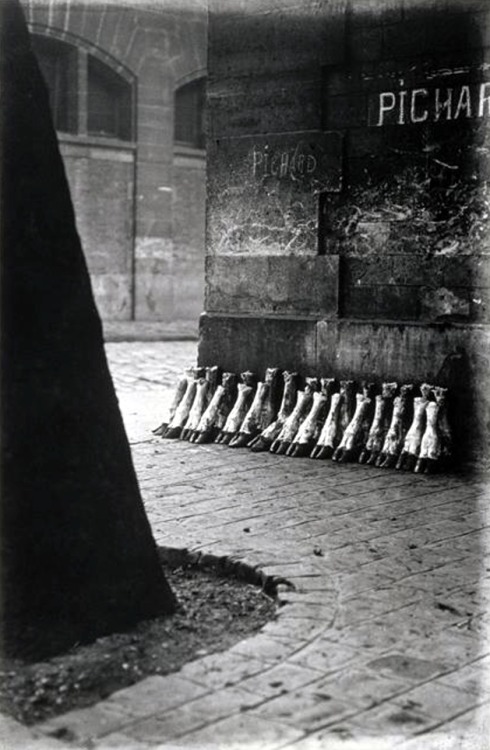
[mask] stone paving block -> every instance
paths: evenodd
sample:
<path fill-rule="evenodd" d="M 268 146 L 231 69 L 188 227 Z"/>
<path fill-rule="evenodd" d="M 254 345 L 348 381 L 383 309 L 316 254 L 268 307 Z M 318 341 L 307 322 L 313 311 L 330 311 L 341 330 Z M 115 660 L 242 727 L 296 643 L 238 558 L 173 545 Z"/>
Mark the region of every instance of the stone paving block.
<path fill-rule="evenodd" d="M 307 732 L 311 732 L 329 725 L 345 717 L 356 713 L 356 709 L 350 704 L 339 701 L 324 693 L 291 690 L 285 694 L 272 699 L 254 710 L 253 714 L 266 718 L 275 719 L 302 729 Z"/>
<path fill-rule="evenodd" d="M 348 727 L 354 736 L 385 739 L 389 736 L 393 747 L 404 738 L 426 731 L 438 725 L 438 720 L 420 710 L 413 708 L 403 708 L 389 701 L 363 712 L 355 717 L 343 722 L 342 726 Z"/>
<path fill-rule="evenodd" d="M 326 629 L 326 624 L 313 619 L 285 618 L 281 618 L 276 621 L 269 622 L 262 628 L 262 632 L 277 638 L 284 636 L 290 639 L 296 638 L 300 640 L 308 642 L 322 634 Z"/>
<path fill-rule="evenodd" d="M 360 567 L 359 571 L 345 574 L 339 574 L 337 579 L 340 592 L 341 598 L 348 598 L 354 595 L 389 587 L 392 583 L 392 579 L 385 575 L 379 575 L 374 572 L 369 572 Z"/>
<path fill-rule="evenodd" d="M 223 686 L 237 684 L 250 675 L 260 674 L 266 668 L 262 660 L 244 656 L 237 653 L 232 654 L 226 652 L 208 656 L 196 661 L 188 663 L 178 673 L 187 679 L 204 686 L 209 690 L 214 690 Z"/>
<path fill-rule="evenodd" d="M 296 664 L 320 671 L 324 674 L 337 670 L 343 665 L 354 662 L 359 656 L 356 650 L 337 643 L 333 643 L 328 640 L 330 629 L 323 633 L 321 638 L 316 640 L 290 657 L 289 664 Z"/>
<path fill-rule="evenodd" d="M 32 729 L 25 726 L 11 717 L 0 713 L 0 747 L 4 750 L 41 750 L 64 750 L 65 744 L 53 738 L 49 738 L 41 734 L 37 729 L 33 731 Z"/>
<path fill-rule="evenodd" d="M 421 657 L 444 661 L 454 669 L 471 662 L 484 653 L 490 650 L 490 644 L 483 643 L 476 639 L 469 638 L 465 634 L 458 632 L 450 632 L 446 629 L 438 633 L 436 638 L 428 639 L 413 638 L 410 644 L 407 644 L 407 652 L 414 652 Z"/>
<path fill-rule="evenodd" d="M 393 699 L 408 690 L 412 685 L 404 679 L 390 678 L 365 668 L 360 667 L 355 663 L 342 668 L 334 673 L 323 678 L 316 684 L 305 689 L 329 695 L 348 702 L 359 710 L 371 707 L 389 699 Z"/>
<path fill-rule="evenodd" d="M 467 711 L 455 719 L 438 726 L 431 732 L 403 742 L 396 746 L 398 750 L 485 750 L 488 746 L 489 729 L 488 706 L 483 706 L 473 710 Z"/>
<path fill-rule="evenodd" d="M 294 690 L 302 687 L 319 679 L 319 675 L 318 671 L 288 662 L 286 662 L 263 671 L 261 674 L 241 680 L 240 687 L 254 694 L 260 695 L 269 698 L 290 690 Z"/>
<path fill-rule="evenodd" d="M 124 708 L 108 701 L 102 701 L 88 708 L 74 710 L 50 719 L 45 722 L 38 724 L 36 728 L 44 734 L 62 739 L 70 738 L 82 743 L 120 729 L 132 722 L 132 715 L 128 715 Z"/>
<path fill-rule="evenodd" d="M 139 717 L 146 717 L 182 704 L 205 693 L 207 689 L 181 676 L 172 674 L 165 676 L 155 676 L 149 677 L 132 686 L 113 693 L 105 703 L 108 708 L 113 706 L 117 709 L 125 712 L 128 716 Z"/>
<path fill-rule="evenodd" d="M 227 653 L 237 653 L 246 656 L 250 656 L 257 659 L 262 659 L 265 664 L 269 664 L 283 661 L 289 657 L 296 649 L 297 645 L 294 640 L 281 641 L 262 633 L 252 638 L 241 641 L 231 648 Z"/>
<path fill-rule="evenodd" d="M 206 724 L 206 720 L 201 716 L 192 714 L 188 709 L 184 710 L 176 709 L 166 713 L 163 717 L 155 716 L 137 722 L 126 728 L 125 735 L 131 742 L 139 743 L 141 747 L 155 746 L 163 741 L 172 740 L 187 732 L 200 728 Z"/>
<path fill-rule="evenodd" d="M 413 603 L 411 602 L 396 602 L 394 595 L 392 602 L 389 597 L 379 600 L 376 593 L 369 595 L 363 595 L 343 600 L 339 600 L 335 622 L 335 628 L 339 630 L 343 628 L 375 619 L 385 614 L 396 612 L 401 616 L 403 611 Z"/>
<path fill-rule="evenodd" d="M 454 667 L 449 662 L 445 662 L 436 658 L 422 658 L 409 650 L 403 653 L 394 651 L 391 653 L 372 659 L 366 661 L 366 668 L 371 669 L 375 672 L 389 676 L 399 677 L 405 680 L 416 682 L 426 681 L 437 676 L 440 676 L 448 672 L 453 671 Z"/>
<path fill-rule="evenodd" d="M 323 622 L 325 626 L 329 625 L 335 615 L 336 607 L 336 602 L 333 598 L 330 603 L 325 604 L 313 604 L 306 602 L 297 601 L 286 604 L 280 612 L 281 620 L 292 619 L 313 620 L 316 622 Z"/>
<path fill-rule="evenodd" d="M 436 682 L 477 696 L 486 696 L 490 695 L 490 681 L 485 674 L 479 667 L 475 667 L 474 662 L 443 676 L 434 682 Z"/>
<path fill-rule="evenodd" d="M 258 747 L 262 750 L 275 750 L 295 741 L 303 735 L 302 731 L 292 726 L 275 721 L 261 719 L 255 715 L 248 713 L 235 717 L 231 717 L 215 723 L 198 731 L 192 732 L 172 741 L 171 745 L 165 743 L 155 748 L 155 750 L 170 750 L 182 747 L 194 750 L 243 750 L 247 747 L 251 748 Z"/>
<path fill-rule="evenodd" d="M 144 720 L 138 721 L 125 730 L 125 735 L 133 741 L 141 742 L 144 746 L 160 744 L 163 740 L 170 741 L 201 728 L 221 719 L 244 711 L 260 703 L 263 699 L 245 691 L 235 688 L 228 688 L 217 691 L 173 709 Z"/>
<path fill-rule="evenodd" d="M 419 710 L 442 721 L 447 721 L 468 710 L 475 708 L 485 700 L 473 694 L 431 681 L 423 685 L 418 686 L 403 695 L 393 699 L 392 703 L 408 710 L 414 709 Z M 486 696 L 489 701 L 490 697 Z"/>

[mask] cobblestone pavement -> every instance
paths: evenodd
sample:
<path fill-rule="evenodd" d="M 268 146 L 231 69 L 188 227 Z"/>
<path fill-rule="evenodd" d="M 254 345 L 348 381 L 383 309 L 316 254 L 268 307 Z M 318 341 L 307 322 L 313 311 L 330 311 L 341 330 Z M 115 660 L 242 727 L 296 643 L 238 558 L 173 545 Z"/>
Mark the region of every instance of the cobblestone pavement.
<path fill-rule="evenodd" d="M 490 493 L 483 477 L 422 476 L 359 466 L 273 456 L 212 445 L 199 446 L 154 438 L 150 432 L 162 419 L 177 373 L 195 360 L 195 343 L 168 343 L 108 344 L 107 350 L 130 440 L 146 507 L 158 543 L 228 560 L 229 564 L 254 566 L 265 577 L 283 578 L 295 586 L 279 585 L 281 606 L 276 620 L 267 624 L 259 634 L 237 644 L 227 652 L 195 659 L 174 675 L 152 677 L 116 693 L 93 708 L 74 711 L 36 728 L 40 736 L 72 738 L 63 746 L 141 750 L 149 748 L 203 750 L 336 750 L 342 748 L 421 750 L 488 750 L 490 701 L 489 588 L 484 585 L 490 564 L 488 537 Z"/>

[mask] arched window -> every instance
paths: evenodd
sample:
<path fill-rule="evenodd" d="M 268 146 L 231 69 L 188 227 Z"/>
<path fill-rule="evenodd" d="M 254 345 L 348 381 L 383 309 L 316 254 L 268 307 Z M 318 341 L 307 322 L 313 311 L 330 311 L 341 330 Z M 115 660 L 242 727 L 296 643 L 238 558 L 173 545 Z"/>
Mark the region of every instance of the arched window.
<path fill-rule="evenodd" d="M 89 134 L 115 137 L 126 140 L 131 139 L 131 87 L 122 77 L 116 74 L 113 70 L 93 56 L 89 56 L 88 61 L 88 122 L 87 129 Z"/>
<path fill-rule="evenodd" d="M 176 143 L 190 146 L 196 148 L 203 149 L 205 145 L 204 110 L 206 86 L 206 78 L 202 77 L 185 84 L 176 90 L 175 95 L 175 117 L 174 138 Z"/>
<path fill-rule="evenodd" d="M 76 63 L 76 53 L 70 45 L 55 39 L 34 35 L 31 37 L 33 50 L 37 58 L 47 86 L 54 123 L 57 130 L 68 132 L 76 132 L 77 126 L 76 106 L 72 106 L 74 103 L 70 94 L 71 89 L 70 82 Z"/>
<path fill-rule="evenodd" d="M 133 85 L 110 66 L 85 50 L 74 45 L 51 37 L 31 34 L 32 45 L 48 88 L 53 117 L 56 129 L 63 132 L 131 141 L 133 137 Z"/>

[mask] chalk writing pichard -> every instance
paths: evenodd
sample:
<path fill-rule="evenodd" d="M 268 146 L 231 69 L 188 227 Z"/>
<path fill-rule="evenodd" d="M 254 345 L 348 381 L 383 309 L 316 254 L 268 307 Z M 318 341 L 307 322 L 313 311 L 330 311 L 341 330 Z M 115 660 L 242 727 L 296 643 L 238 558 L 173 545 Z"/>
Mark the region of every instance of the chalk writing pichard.
<path fill-rule="evenodd" d="M 429 88 L 423 87 L 380 92 L 379 96 L 377 118 L 374 124 L 378 126 L 398 124 L 402 125 L 428 122 L 451 121 L 467 118 L 481 118 L 490 116 L 490 81 L 477 84 L 448 87 Z"/>
<path fill-rule="evenodd" d="M 287 178 L 294 179 L 311 176 L 317 168 L 317 159 L 308 149 L 307 144 L 300 143 L 289 149 L 274 149 L 267 145 L 261 148 L 253 147 L 251 154 L 252 172 L 254 177 L 264 178 L 267 177 L 273 177 L 281 179 Z"/>

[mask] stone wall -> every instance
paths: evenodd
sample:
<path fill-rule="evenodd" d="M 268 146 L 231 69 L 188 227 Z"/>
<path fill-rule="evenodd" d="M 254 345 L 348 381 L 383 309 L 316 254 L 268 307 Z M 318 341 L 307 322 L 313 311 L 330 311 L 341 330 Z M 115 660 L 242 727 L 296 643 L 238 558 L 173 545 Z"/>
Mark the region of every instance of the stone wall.
<path fill-rule="evenodd" d="M 201 312 L 203 301 L 205 152 L 194 152 L 194 164 L 182 163 L 174 146 L 174 91 L 181 81 L 206 74 L 206 4 L 197 0 L 150 2 L 127 2 L 120 0 L 92 3 L 23 0 L 23 4 L 30 32 L 67 42 L 110 65 L 132 83 L 135 114 L 133 139 L 128 142 L 58 133 L 67 170 L 81 236 L 99 309 L 104 318 L 172 321 L 178 318 L 192 320 Z M 182 224 L 190 228 L 185 241 L 177 234 Z"/>
<path fill-rule="evenodd" d="M 216 0 L 211 5 L 209 32 L 209 110 L 206 311 L 201 323 L 201 363 L 220 361 L 235 371 L 246 365 L 260 371 L 267 365 L 294 367 L 303 372 L 360 378 L 439 381 L 459 390 L 458 417 L 467 421 L 465 431 L 482 440 L 490 425 L 488 339 L 490 285 L 488 173 L 490 106 L 488 5 L 480 0 L 417 2 L 413 0 L 355 0 L 351 3 L 281 0 L 227 3 Z"/>

